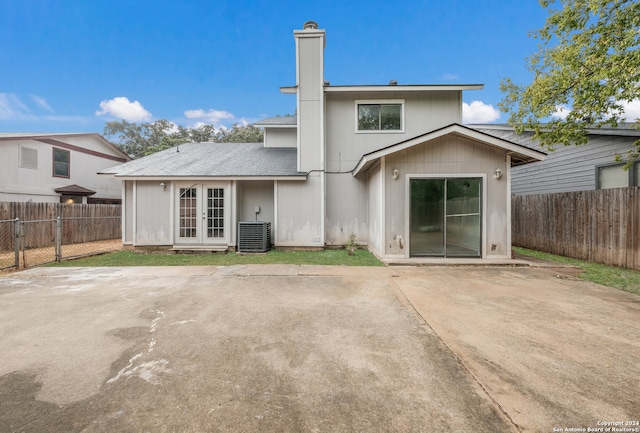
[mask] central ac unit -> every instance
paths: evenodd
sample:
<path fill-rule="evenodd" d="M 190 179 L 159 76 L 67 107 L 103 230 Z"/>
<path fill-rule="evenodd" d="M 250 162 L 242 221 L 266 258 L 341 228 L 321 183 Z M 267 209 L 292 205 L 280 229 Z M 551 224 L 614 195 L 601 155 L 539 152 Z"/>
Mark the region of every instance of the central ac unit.
<path fill-rule="evenodd" d="M 238 252 L 267 252 L 271 247 L 271 223 L 267 222 L 238 222 Z"/>

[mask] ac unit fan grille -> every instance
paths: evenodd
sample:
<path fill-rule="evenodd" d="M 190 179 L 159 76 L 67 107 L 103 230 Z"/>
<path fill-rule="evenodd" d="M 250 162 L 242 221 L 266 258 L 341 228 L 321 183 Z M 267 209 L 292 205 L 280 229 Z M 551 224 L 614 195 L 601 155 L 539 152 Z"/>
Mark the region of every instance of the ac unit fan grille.
<path fill-rule="evenodd" d="M 267 222 L 238 222 L 238 252 L 267 252 L 271 247 L 271 223 Z"/>

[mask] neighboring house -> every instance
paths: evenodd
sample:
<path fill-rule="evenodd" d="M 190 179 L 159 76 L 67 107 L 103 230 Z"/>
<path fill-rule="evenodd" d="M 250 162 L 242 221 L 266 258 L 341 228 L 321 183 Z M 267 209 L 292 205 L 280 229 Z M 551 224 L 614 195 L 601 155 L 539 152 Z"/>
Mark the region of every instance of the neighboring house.
<path fill-rule="evenodd" d="M 633 162 L 631 169 L 624 171 L 624 163 L 617 163 L 614 158 L 616 154 L 625 155 L 628 150 L 633 148 L 633 143 L 640 138 L 640 130 L 627 123 L 615 128 L 588 128 L 588 143 L 578 146 L 557 146 L 553 152 L 548 152 L 547 158 L 543 161 L 512 168 L 512 193 L 518 195 L 539 194 L 590 190 L 634 186 L 640 186 L 640 160 Z M 533 132 L 516 134 L 512 127 L 505 125 L 468 125 L 475 130 L 531 148 L 541 150 L 540 146 L 532 139 Z"/>
<path fill-rule="evenodd" d="M 56 133 L 52 134 L 34 133 L 10 133 L 0 132 L 0 201 L 19 202 L 94 203 L 120 203 L 122 190 L 121 184 L 118 180 L 98 175 L 98 171 L 122 162 L 130 161 L 130 158 L 111 143 L 98 134 L 92 133 Z"/>
<path fill-rule="evenodd" d="M 264 143 L 195 143 L 183 145 L 103 171 L 124 181 L 123 243 L 137 247 L 159 246 L 177 249 L 235 250 L 239 241 L 238 222 L 263 221 L 271 223 L 271 236 L 275 247 L 316 248 L 345 245 L 352 235 L 380 258 L 443 257 L 511 258 L 510 225 L 510 166 L 544 159 L 544 153 L 462 126 L 462 91 L 480 89 L 482 85 L 380 85 L 334 86 L 324 81 L 325 32 L 309 21 L 302 30 L 295 31 L 297 86 L 281 88 L 282 93 L 297 95 L 297 117 L 275 117 L 256 123 L 265 129 Z"/>

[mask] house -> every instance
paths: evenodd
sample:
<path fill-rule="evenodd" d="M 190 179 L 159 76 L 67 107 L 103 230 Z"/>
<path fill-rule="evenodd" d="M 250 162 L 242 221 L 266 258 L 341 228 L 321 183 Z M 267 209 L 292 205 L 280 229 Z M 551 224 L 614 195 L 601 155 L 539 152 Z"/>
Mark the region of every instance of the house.
<path fill-rule="evenodd" d="M 123 163 L 131 159 L 111 143 L 98 134 L 86 133 L 45 134 L 41 133 L 10 133 L 0 132 L 0 201 L 19 202 L 94 203 L 120 203 L 122 190 L 120 181 L 108 177 L 100 176 L 96 173 L 117 163 Z"/>
<path fill-rule="evenodd" d="M 633 143 L 640 138 L 640 130 L 630 123 L 625 123 L 616 128 L 588 128 L 588 143 L 580 146 L 557 146 L 553 152 L 549 152 L 545 161 L 514 167 L 512 171 L 512 194 L 517 195 L 542 194 L 550 193 L 580 191 L 633 186 L 640 186 L 640 160 L 635 160 L 629 170 L 624 170 L 624 163 L 616 162 L 614 158 L 618 154 L 625 156 L 627 150 L 634 148 Z M 533 133 L 526 131 L 521 134 L 516 134 L 513 128 L 507 125 L 468 125 L 475 130 L 534 149 L 543 150 L 532 138 Z"/>
<path fill-rule="evenodd" d="M 256 124 L 264 129 L 264 143 L 190 143 L 102 171 L 124 181 L 123 242 L 134 247 L 219 250 L 235 249 L 242 240 L 238 222 L 263 221 L 270 223 L 270 237 L 276 248 L 320 248 L 345 245 L 351 237 L 381 258 L 440 257 L 511 258 L 510 227 L 511 166 L 545 159 L 542 152 L 462 126 L 462 91 L 481 89 L 483 85 L 401 85 L 393 81 L 386 85 L 330 85 L 324 78 L 325 33 L 312 20 L 294 32 L 296 52 L 296 86 L 280 88 L 283 93 L 296 96 L 298 116 L 268 118 Z"/>

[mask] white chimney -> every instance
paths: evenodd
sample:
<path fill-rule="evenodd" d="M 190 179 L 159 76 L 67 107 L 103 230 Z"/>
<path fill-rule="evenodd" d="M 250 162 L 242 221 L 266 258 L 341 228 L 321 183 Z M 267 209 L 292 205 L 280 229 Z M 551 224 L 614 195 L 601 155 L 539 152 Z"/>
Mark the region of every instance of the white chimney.
<path fill-rule="evenodd" d="M 324 169 L 324 61 L 325 31 L 318 28 L 318 24 L 313 21 L 307 21 L 304 25 L 302 30 L 294 30 L 294 36 L 296 43 L 296 74 L 297 96 L 297 120 L 298 170 L 305 172 Z"/>

